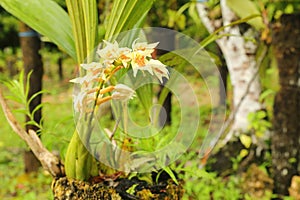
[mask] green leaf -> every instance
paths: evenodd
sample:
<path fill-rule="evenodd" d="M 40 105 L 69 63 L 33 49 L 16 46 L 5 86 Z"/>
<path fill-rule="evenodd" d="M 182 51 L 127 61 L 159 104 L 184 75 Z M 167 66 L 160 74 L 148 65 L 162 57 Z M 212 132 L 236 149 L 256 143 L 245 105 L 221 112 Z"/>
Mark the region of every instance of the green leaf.
<path fill-rule="evenodd" d="M 74 37 L 76 52 L 77 58 L 77 62 L 78 64 L 83 63 L 83 62 L 86 57 L 86 53 L 87 51 L 86 47 L 85 28 L 83 12 L 82 6 L 82 2 L 79 0 L 66 0 L 66 3 L 68 10 L 72 26 L 72 32 Z"/>
<path fill-rule="evenodd" d="M 91 52 L 92 54 L 95 47 L 97 33 L 98 27 L 98 19 L 97 4 L 96 0 L 82 0 L 83 9 L 86 34 L 86 42 L 87 56 L 88 60 L 87 61 L 88 63 L 92 61 L 93 60 L 89 60 L 92 59 L 93 55 L 88 56 Z"/>
<path fill-rule="evenodd" d="M 260 12 L 253 1 L 247 0 L 228 0 L 226 1 L 229 8 L 230 7 L 240 18 L 244 18 L 249 16 L 252 15 L 261 14 Z M 246 22 L 248 23 L 256 29 L 259 30 L 264 28 L 264 24 L 261 17 L 259 18 L 252 19 Z"/>
<path fill-rule="evenodd" d="M 266 118 L 267 114 L 266 112 L 261 110 L 262 111 L 258 111 L 257 114 L 257 119 L 261 120 L 265 118 Z"/>
<path fill-rule="evenodd" d="M 73 58 L 75 59 L 76 57 L 74 41 L 72 34 L 72 29 L 70 20 L 66 12 L 55 2 L 51 0 L 44 0 L 40 1 L 34 0 L 1 0 L 0 4 L 3 8 L 16 17 L 31 27 L 38 32 L 47 37 L 57 45 Z"/>
<path fill-rule="evenodd" d="M 171 179 L 178 185 L 179 184 L 175 175 L 171 169 L 172 168 L 170 168 L 166 166 L 166 167 L 161 168 L 171 177 Z"/>
<path fill-rule="evenodd" d="M 290 159 L 289 157 L 288 162 L 292 164 L 297 162 L 297 159 L 293 157 L 291 158 Z"/>
<path fill-rule="evenodd" d="M 177 54 L 173 52 L 169 52 L 159 57 L 159 60 L 166 65 L 170 67 L 178 67 L 182 65 L 186 65 L 188 62 L 178 54 Z"/>
<path fill-rule="evenodd" d="M 275 94 L 275 91 L 271 90 L 272 89 L 268 89 L 264 91 L 263 91 L 259 98 L 259 101 L 262 102 L 263 101 L 268 97 Z"/>
<path fill-rule="evenodd" d="M 146 112 L 150 112 L 149 111 L 153 103 L 152 99 L 153 95 L 153 85 L 151 84 L 147 84 L 142 86 L 137 89 L 136 90 L 137 97 L 138 97 L 141 102 L 141 103 L 145 109 Z"/>
<path fill-rule="evenodd" d="M 222 37 L 227 36 L 231 36 L 230 34 L 226 34 L 218 35 L 218 33 L 219 33 L 225 29 L 227 27 L 233 26 L 236 25 L 243 23 L 245 23 L 258 17 L 262 17 L 260 15 L 254 14 L 256 15 L 251 15 L 239 20 L 233 22 L 225 26 L 223 26 L 218 29 L 211 34 L 203 40 L 201 41 L 200 46 L 204 48 L 209 44 L 221 38 Z"/>
<path fill-rule="evenodd" d="M 73 33 L 75 40 L 76 51 L 77 57 L 77 63 L 83 63 L 87 57 L 87 63 L 91 62 L 93 55 L 93 51 L 95 47 L 97 31 L 98 27 L 97 7 L 96 0 L 66 0 L 66 2 L 68 9 L 72 25 Z"/>
<path fill-rule="evenodd" d="M 122 32 L 133 28 L 150 9 L 153 3 L 153 0 L 115 0 L 114 2 L 112 11 L 109 20 L 107 24 L 105 39 L 108 40 L 108 39 L 112 41 L 115 39 L 116 35 Z"/>
<path fill-rule="evenodd" d="M 201 27 L 201 20 L 199 16 L 197 11 L 196 4 L 195 2 L 191 2 L 188 10 L 189 15 L 195 24 L 197 28 Z"/>
<path fill-rule="evenodd" d="M 249 153 L 250 152 L 246 149 L 242 149 L 239 154 L 240 158 L 242 158 L 246 157 Z"/>
<path fill-rule="evenodd" d="M 68 146 L 67 151 L 65 157 L 65 172 L 67 176 L 67 177 L 72 178 L 76 178 L 76 171 L 77 165 L 76 167 L 77 154 L 77 150 L 79 142 L 79 137 L 77 133 L 77 131 L 75 131 Z"/>
<path fill-rule="evenodd" d="M 31 98 L 27 100 L 27 103 L 29 107 L 29 105 L 37 96 L 47 93 L 45 92 L 47 91 L 44 90 L 40 91 L 34 94 L 30 97 Z"/>
<path fill-rule="evenodd" d="M 240 139 L 241 143 L 247 148 L 251 148 L 250 147 L 252 143 L 252 138 L 250 136 L 243 134 L 241 136 L 240 134 Z"/>
<path fill-rule="evenodd" d="M 135 191 L 135 188 L 139 185 L 137 184 L 133 184 L 131 187 L 126 190 L 126 193 L 133 195 L 134 195 Z"/>
<path fill-rule="evenodd" d="M 14 109 L 13 112 L 16 113 L 20 113 L 26 115 L 28 114 L 27 110 L 22 108 L 20 109 Z"/>
<path fill-rule="evenodd" d="M 34 116 L 37 111 L 41 109 L 45 106 L 45 103 L 44 103 L 37 105 L 31 113 L 32 118 L 34 119 Z"/>

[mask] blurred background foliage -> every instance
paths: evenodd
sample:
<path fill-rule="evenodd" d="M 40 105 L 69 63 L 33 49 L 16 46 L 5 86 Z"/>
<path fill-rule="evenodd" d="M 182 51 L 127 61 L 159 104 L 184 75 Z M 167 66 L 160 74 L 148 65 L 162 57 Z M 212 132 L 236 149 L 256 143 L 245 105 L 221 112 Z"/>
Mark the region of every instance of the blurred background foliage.
<path fill-rule="evenodd" d="M 44 106 L 45 128 L 42 137 L 43 142 L 48 149 L 56 152 L 63 158 L 74 128 L 72 108 L 72 85 L 67 82 L 76 75 L 75 62 L 55 45 L 42 36 L 44 41 L 41 53 L 43 58 L 45 73 L 43 78 L 44 88 L 47 92 L 43 101 L 49 103 Z M 245 187 L 240 187 L 241 183 L 250 177 L 251 171 L 238 176 L 233 168 L 223 176 L 216 173 L 198 169 L 199 160 L 195 152 L 197 152 L 209 125 L 210 115 L 212 111 L 209 105 L 210 101 L 204 100 L 209 98 L 204 88 L 205 84 L 193 70 L 192 66 L 178 69 L 188 77 L 194 88 L 202 88 L 197 91 L 197 96 L 203 100 L 201 111 L 201 125 L 198 131 L 198 136 L 187 154 L 181 158 L 183 163 L 188 163 L 185 167 L 174 164 L 175 169 L 186 172 L 179 175 L 186 181 L 186 194 L 184 199 L 195 199 L 202 195 L 204 199 L 255 199 Z M 0 198 L 5 199 L 51 199 L 52 195 L 50 189 L 51 177 L 43 171 L 39 173 L 26 175 L 22 171 L 23 166 L 22 157 L 22 150 L 28 147 L 14 134 L 7 124 L 2 111 L 0 111 L 0 179 L 4 181 L 0 182 Z M 170 28 L 188 35 L 199 42 L 208 36 L 209 34 L 199 18 L 195 6 L 195 2 L 186 0 L 178 0 L 162 1 L 156 0 L 145 21 L 145 26 Z M 18 72 L 22 70 L 22 65 L 18 34 L 19 30 L 19 21 L 0 7 L 0 80 L 7 80 L 17 76 Z M 279 88 L 277 81 L 277 65 L 271 49 L 262 63 L 260 70 L 260 78 L 263 88 L 261 99 L 266 104 L 266 113 L 261 112 L 248 117 L 251 122 L 251 130 L 261 134 L 270 128 L 270 122 L 272 118 L 274 95 Z M 252 0 L 259 12 L 263 17 L 264 28 L 260 32 L 260 42 L 267 43 L 270 36 L 270 29 L 271 23 L 276 22 L 282 14 L 296 13 L 300 11 L 300 0 Z M 111 0 L 98 1 L 99 19 L 99 31 L 100 37 L 104 37 L 105 21 L 111 7 Z M 216 0 L 209 0 L 207 4 L 209 17 L 218 20 L 221 16 L 220 2 Z M 250 169 L 260 176 L 268 176 L 270 164 L 270 160 L 266 160 L 257 168 Z M 220 67 L 222 64 L 222 56 L 215 43 L 211 43 L 206 49 L 218 57 Z M 63 58 L 63 69 L 64 79 L 60 80 L 58 73 L 58 59 Z M 232 162 L 237 165 L 242 161 L 241 155 L 233 156 Z M 259 199 L 269 199 L 273 196 L 270 189 Z M 178 124 L 176 117 L 179 108 L 175 106 L 173 112 L 174 124 Z M 60 5 L 66 10 L 66 4 L 64 0 L 54 0 Z M 24 117 L 20 114 L 16 114 L 20 122 Z M 244 9 L 248 8 L 236 8 L 231 4 L 233 10 Z M 13 108 L 19 108 L 17 104 L 11 103 Z M 267 114 L 270 119 L 263 121 Z M 241 27 L 248 26 L 242 23 Z M 230 85 L 229 87 L 229 99 L 230 97 Z"/>

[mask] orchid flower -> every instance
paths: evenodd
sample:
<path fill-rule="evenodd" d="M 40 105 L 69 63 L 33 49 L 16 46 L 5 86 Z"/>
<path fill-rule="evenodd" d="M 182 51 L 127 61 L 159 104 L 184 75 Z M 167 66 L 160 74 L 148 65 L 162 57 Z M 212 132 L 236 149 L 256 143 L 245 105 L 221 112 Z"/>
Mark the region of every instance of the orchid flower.
<path fill-rule="evenodd" d="M 80 84 L 81 86 L 81 88 L 89 89 L 93 87 L 93 83 L 99 79 L 99 74 L 94 75 L 92 74 L 87 74 L 87 75 L 70 80 L 70 82 Z"/>
<path fill-rule="evenodd" d="M 88 72 L 86 73 L 91 73 L 95 75 L 97 75 L 99 73 L 103 72 L 103 71 L 105 68 L 105 66 L 99 62 L 91 62 L 93 63 L 83 64 L 79 65 Z"/>
<path fill-rule="evenodd" d="M 118 61 L 122 61 L 121 62 L 125 69 L 126 68 L 128 67 L 128 64 L 131 60 L 130 53 L 131 55 L 131 49 L 130 49 L 126 47 L 122 48 L 120 48 L 118 52 L 119 56 L 118 57 Z"/>
<path fill-rule="evenodd" d="M 133 72 L 134 77 L 136 77 L 137 73 L 138 70 L 147 71 L 152 75 L 153 75 L 152 69 L 151 67 L 147 65 L 149 61 L 147 59 L 145 55 L 141 54 L 138 52 L 133 52 L 131 55 L 131 64 Z"/>
<path fill-rule="evenodd" d="M 74 101 L 74 108 L 75 112 L 88 112 L 88 107 L 89 103 L 93 101 L 94 97 L 94 94 L 89 94 L 85 91 L 83 91 L 79 93 L 73 97 Z"/>
<path fill-rule="evenodd" d="M 114 88 L 112 96 L 112 100 L 113 99 L 124 101 L 128 101 L 128 100 L 133 98 L 135 95 L 135 91 L 129 87 L 123 84 L 117 84 Z"/>
<path fill-rule="evenodd" d="M 100 58 L 104 59 L 104 63 L 108 65 L 112 64 L 117 58 L 118 60 L 119 54 L 119 46 L 117 42 L 115 41 L 114 43 L 110 43 L 106 41 L 103 42 L 106 44 L 106 47 L 102 49 L 97 50 L 97 54 L 101 57 Z"/>
<path fill-rule="evenodd" d="M 162 78 L 164 77 L 168 79 L 169 79 L 169 72 L 165 65 L 163 64 L 158 60 L 151 59 L 148 63 L 148 64 L 152 69 L 152 70 L 157 78 L 158 78 L 161 83 L 163 83 L 163 79 Z"/>
<path fill-rule="evenodd" d="M 138 39 L 134 41 L 132 47 L 133 51 L 136 51 L 143 55 L 147 57 L 152 57 L 151 55 L 154 51 L 155 48 L 155 46 L 156 48 L 159 43 L 160 42 L 148 44 L 145 42 L 138 43 L 136 42 Z"/>

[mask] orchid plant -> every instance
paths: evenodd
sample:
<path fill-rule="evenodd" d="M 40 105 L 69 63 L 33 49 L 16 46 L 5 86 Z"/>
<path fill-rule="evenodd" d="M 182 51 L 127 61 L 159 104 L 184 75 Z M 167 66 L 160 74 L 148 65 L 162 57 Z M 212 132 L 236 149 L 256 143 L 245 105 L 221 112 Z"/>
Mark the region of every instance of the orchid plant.
<path fill-rule="evenodd" d="M 105 47 L 97 50 L 96 55 L 97 53 L 98 58 L 96 62 L 84 63 L 80 65 L 83 76 L 71 80 L 70 82 L 77 84 L 78 90 L 73 99 L 75 114 L 81 123 L 77 127 L 77 133 L 75 139 L 73 137 L 68 149 L 66 157 L 66 170 L 67 176 L 85 179 L 93 174 L 91 172 L 95 165 L 94 159 L 90 153 L 90 152 L 83 153 L 82 164 L 88 168 L 78 165 L 79 157 L 74 157 L 74 150 L 78 143 L 78 139 L 81 139 L 87 148 L 88 149 L 83 151 L 91 151 L 91 147 L 88 144 L 92 142 L 91 135 L 95 126 L 95 115 L 101 104 L 113 100 L 119 101 L 123 103 L 133 99 L 136 95 L 135 90 L 124 84 L 119 82 L 115 75 L 123 69 L 122 73 L 127 72 L 132 74 L 135 79 L 140 72 L 142 76 L 147 74 L 159 80 L 163 84 L 163 78 L 169 79 L 169 73 L 167 67 L 162 63 L 159 60 L 153 59 L 152 54 L 159 43 L 138 42 L 138 38 L 132 44 L 131 48 L 119 46 L 118 42 L 112 42 L 104 41 Z M 132 144 L 125 141 L 130 141 L 129 137 L 120 142 L 121 149 L 127 149 L 132 148 Z M 111 134 L 106 136 L 113 140 L 113 135 Z M 84 169 L 79 174 L 78 169 Z M 123 131 L 126 136 L 126 128 Z M 120 160 L 116 160 L 115 162 L 120 162 Z"/>

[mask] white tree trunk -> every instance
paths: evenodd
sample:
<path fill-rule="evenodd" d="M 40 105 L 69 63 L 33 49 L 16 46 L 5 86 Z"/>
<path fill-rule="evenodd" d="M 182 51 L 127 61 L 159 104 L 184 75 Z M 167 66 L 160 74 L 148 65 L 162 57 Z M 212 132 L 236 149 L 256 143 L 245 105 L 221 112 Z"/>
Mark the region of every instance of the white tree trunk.
<path fill-rule="evenodd" d="M 234 133 L 239 134 L 239 133 L 247 130 L 249 124 L 247 118 L 248 114 L 258 110 L 262 107 L 259 101 L 259 96 L 261 92 L 261 88 L 257 73 L 258 67 L 255 58 L 255 54 L 257 46 L 251 41 L 246 42 L 242 35 L 238 26 L 237 25 L 225 28 L 223 34 L 228 34 L 231 36 L 225 36 L 217 40 L 217 43 L 222 51 L 227 64 L 228 69 L 233 90 L 233 107 L 234 119 L 230 131 L 225 140 L 228 141 Z M 197 6 L 199 15 L 203 23 L 207 28 L 208 31 L 212 33 L 216 28 L 217 22 L 209 19 L 204 5 L 198 2 Z M 221 6 L 223 26 L 227 25 L 236 20 L 236 16 L 229 8 L 226 4 L 226 0 L 220 0 Z"/>

